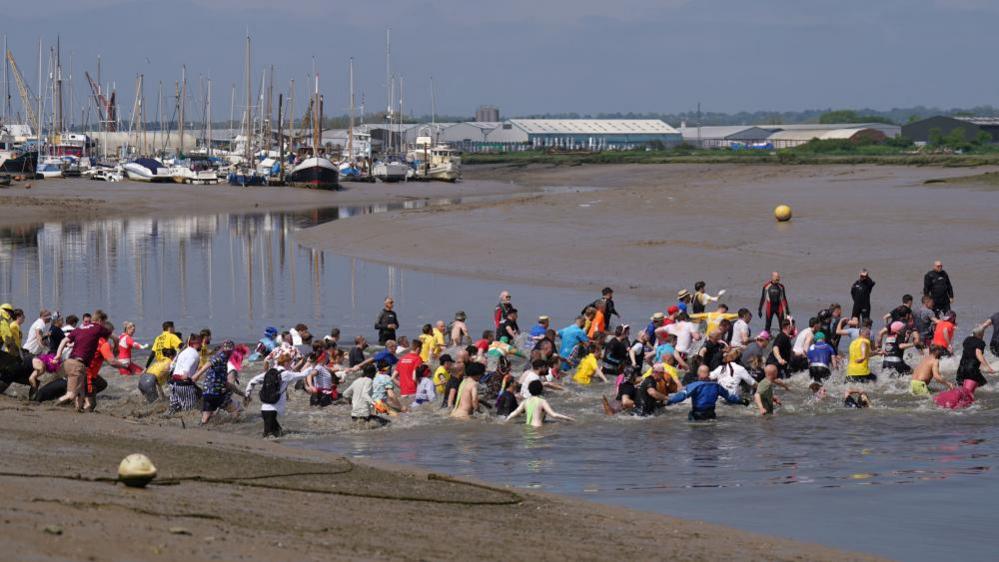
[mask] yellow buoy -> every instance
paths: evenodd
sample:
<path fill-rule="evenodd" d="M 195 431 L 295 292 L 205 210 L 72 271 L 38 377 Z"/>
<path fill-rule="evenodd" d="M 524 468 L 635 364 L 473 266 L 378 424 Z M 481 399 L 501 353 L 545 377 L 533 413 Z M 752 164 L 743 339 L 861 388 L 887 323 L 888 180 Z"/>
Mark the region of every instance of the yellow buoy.
<path fill-rule="evenodd" d="M 782 204 L 776 207 L 774 211 L 774 215 L 777 221 L 781 222 L 785 222 L 789 221 L 792 217 L 792 210 L 790 206 Z"/>
<path fill-rule="evenodd" d="M 136 453 L 125 457 L 120 463 L 118 471 L 119 481 L 130 487 L 144 487 L 156 477 L 157 471 L 155 467 L 145 455 Z"/>

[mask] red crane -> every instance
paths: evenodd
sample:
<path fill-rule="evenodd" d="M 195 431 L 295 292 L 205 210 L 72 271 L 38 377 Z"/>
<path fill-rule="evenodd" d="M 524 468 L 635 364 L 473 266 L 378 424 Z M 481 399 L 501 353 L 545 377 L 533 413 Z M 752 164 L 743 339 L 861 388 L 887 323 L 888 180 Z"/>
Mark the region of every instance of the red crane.
<path fill-rule="evenodd" d="M 117 123 L 116 92 L 112 91 L 109 98 L 105 97 L 101 90 L 100 86 L 92 79 L 88 72 L 84 72 L 92 91 L 92 95 L 103 130 L 107 132 L 113 132 L 117 131 Z"/>

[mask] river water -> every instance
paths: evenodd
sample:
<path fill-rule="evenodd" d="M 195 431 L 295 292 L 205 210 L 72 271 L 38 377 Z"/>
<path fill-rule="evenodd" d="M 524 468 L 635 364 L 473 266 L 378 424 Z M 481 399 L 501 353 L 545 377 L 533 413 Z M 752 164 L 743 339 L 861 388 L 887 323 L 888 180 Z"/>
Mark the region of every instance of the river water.
<path fill-rule="evenodd" d="M 799 378 L 778 417 L 761 420 L 745 407 L 720 407 L 720 422 L 689 425 L 681 405 L 654 419 L 608 419 L 596 407 L 608 387 L 573 390 L 551 398 L 554 408 L 577 417 L 578 423 L 556 423 L 537 431 L 488 419 L 456 424 L 431 407 L 397 421 L 381 431 L 350 431 L 345 407 L 309 412 L 304 397 L 295 396 L 286 424 L 293 444 L 567 495 L 645 510 L 721 523 L 745 529 L 909 560 L 992 560 L 999 546 L 989 529 L 999 522 L 992 500 L 999 496 L 996 456 L 999 450 L 999 397 L 990 386 L 979 393 L 979 403 L 964 413 L 944 412 L 907 395 L 906 381 L 885 380 L 870 389 L 875 407 L 864 411 L 844 409 L 838 397 L 816 402 Z M 447 276 L 376 264 L 300 247 L 294 240 L 295 229 L 397 207 L 324 208 L 309 213 L 268 213 L 169 219 L 146 218 L 57 223 L 0 229 L 0 301 L 11 301 L 32 315 L 42 306 L 74 314 L 96 306 L 109 310 L 115 323 L 130 319 L 138 324 L 138 341 L 150 341 L 162 320 L 171 318 L 184 333 L 210 326 L 219 338 L 254 341 L 268 325 L 284 327 L 305 321 L 317 335 L 339 326 L 347 340 L 355 334 L 373 335 L 373 321 L 386 294 L 394 296 L 407 335 L 424 323 L 450 319 L 455 310 L 467 311 L 473 331 L 487 326 L 498 291 L 509 288 L 521 310 L 550 313 L 561 327 L 596 295 L 585 291 L 529 286 Z M 662 308 L 661 303 L 620 292 L 617 302 L 628 321 L 644 325 L 648 311 Z M 259 431 L 259 420 L 252 418 L 226 428 L 250 435 Z M 408 202 L 406 207 L 461 204 L 453 200 Z M 956 362 L 947 360 L 944 373 L 952 377 Z M 830 394 L 842 393 L 844 386 L 833 382 Z M 985 314 L 964 301 L 968 313 Z"/>

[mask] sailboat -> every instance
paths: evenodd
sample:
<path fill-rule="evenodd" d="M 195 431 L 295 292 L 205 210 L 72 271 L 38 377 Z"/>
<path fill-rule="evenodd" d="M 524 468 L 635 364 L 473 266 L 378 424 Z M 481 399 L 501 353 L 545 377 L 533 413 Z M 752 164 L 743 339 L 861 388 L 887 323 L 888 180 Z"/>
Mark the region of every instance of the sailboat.
<path fill-rule="evenodd" d="M 235 139 L 238 145 L 241 136 L 242 140 L 243 157 L 237 168 L 228 175 L 228 184 L 236 186 L 258 186 L 267 184 L 267 175 L 259 174 L 255 168 L 254 140 L 253 125 L 250 54 L 251 40 L 248 34 L 246 38 L 245 69 L 246 81 L 246 110 L 244 114 L 243 133 Z"/>
<path fill-rule="evenodd" d="M 311 119 L 313 128 L 312 151 L 312 156 L 304 160 L 293 167 L 288 183 L 292 186 L 319 189 L 336 190 L 339 186 L 339 170 L 329 159 L 319 154 L 318 148 L 321 143 L 321 126 L 323 115 L 322 108 L 323 100 L 319 93 L 319 77 L 316 73 L 312 107 L 313 114 Z"/>

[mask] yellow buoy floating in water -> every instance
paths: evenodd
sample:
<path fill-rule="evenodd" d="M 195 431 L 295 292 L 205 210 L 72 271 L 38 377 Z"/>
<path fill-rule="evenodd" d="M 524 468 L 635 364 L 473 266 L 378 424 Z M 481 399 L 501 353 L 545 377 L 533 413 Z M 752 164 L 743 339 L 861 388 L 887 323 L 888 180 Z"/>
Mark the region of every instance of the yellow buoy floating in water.
<path fill-rule="evenodd" d="M 792 210 L 790 206 L 782 204 L 776 207 L 774 211 L 774 215 L 777 221 L 781 222 L 785 222 L 789 221 L 792 217 Z"/>
<path fill-rule="evenodd" d="M 119 480 L 126 485 L 132 487 L 144 487 L 157 476 L 157 470 L 146 455 L 136 453 L 125 457 L 120 463 L 118 472 Z"/>

